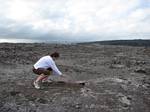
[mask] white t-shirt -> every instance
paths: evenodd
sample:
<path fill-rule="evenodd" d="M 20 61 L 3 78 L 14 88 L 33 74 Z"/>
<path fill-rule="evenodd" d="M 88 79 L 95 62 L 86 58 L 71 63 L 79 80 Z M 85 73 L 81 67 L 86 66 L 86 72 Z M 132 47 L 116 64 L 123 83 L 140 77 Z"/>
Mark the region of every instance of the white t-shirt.
<path fill-rule="evenodd" d="M 54 61 L 51 56 L 45 56 L 41 58 L 34 64 L 34 68 L 36 69 L 41 68 L 46 68 L 44 69 L 51 68 L 55 74 L 62 75 L 62 74 L 57 67 Z"/>

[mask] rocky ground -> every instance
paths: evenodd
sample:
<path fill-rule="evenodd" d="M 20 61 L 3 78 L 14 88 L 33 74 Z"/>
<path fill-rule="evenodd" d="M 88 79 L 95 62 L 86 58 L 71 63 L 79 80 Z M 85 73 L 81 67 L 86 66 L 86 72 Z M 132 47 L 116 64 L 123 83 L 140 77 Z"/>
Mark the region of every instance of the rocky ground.
<path fill-rule="evenodd" d="M 99 45 L 98 43 L 86 44 L 73 44 L 69 45 L 53 44 L 15 44 L 1 43 L 0 46 L 0 112 L 150 112 L 150 48 L 148 47 L 115 46 L 105 45 Z M 60 59 L 56 62 L 60 70 L 77 81 L 82 80 L 86 81 L 85 86 L 81 86 L 65 84 L 61 83 L 51 83 L 43 84 L 41 90 L 36 90 L 32 85 L 33 80 L 36 78 L 36 75 L 32 73 L 32 66 L 40 57 L 48 54 L 54 51 L 58 51 L 61 55 Z M 55 76 L 50 77 L 54 80 L 58 80 L 59 79 Z"/>

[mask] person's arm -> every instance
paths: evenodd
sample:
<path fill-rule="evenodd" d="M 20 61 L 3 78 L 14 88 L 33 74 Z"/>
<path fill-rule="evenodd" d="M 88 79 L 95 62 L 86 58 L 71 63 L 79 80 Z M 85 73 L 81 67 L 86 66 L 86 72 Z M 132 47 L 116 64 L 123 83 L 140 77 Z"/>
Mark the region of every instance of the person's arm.
<path fill-rule="evenodd" d="M 63 75 L 62 74 L 57 67 L 54 61 L 51 62 L 51 66 L 52 70 L 56 73 L 55 74 L 59 75 Z"/>
<path fill-rule="evenodd" d="M 57 67 L 54 61 L 52 61 L 51 64 L 52 66 L 51 67 L 54 72 L 58 75 L 60 76 L 60 78 L 66 82 L 74 82 L 71 78 L 66 75 L 61 73 Z"/>

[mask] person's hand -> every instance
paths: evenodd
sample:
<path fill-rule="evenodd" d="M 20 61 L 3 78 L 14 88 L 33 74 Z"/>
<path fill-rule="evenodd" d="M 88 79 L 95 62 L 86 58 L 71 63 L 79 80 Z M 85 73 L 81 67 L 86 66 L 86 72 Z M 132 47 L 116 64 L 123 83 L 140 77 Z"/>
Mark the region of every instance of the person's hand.
<path fill-rule="evenodd" d="M 60 75 L 60 76 L 65 78 L 66 76 L 67 75 L 64 74 Z"/>

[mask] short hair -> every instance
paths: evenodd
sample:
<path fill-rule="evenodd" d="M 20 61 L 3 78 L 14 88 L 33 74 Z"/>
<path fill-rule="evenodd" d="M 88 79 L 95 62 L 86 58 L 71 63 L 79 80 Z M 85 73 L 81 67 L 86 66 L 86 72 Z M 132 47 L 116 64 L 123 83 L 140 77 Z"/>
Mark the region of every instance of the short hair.
<path fill-rule="evenodd" d="M 59 53 L 57 52 L 55 52 L 53 53 L 49 56 L 54 57 L 58 58 L 59 57 Z"/>

